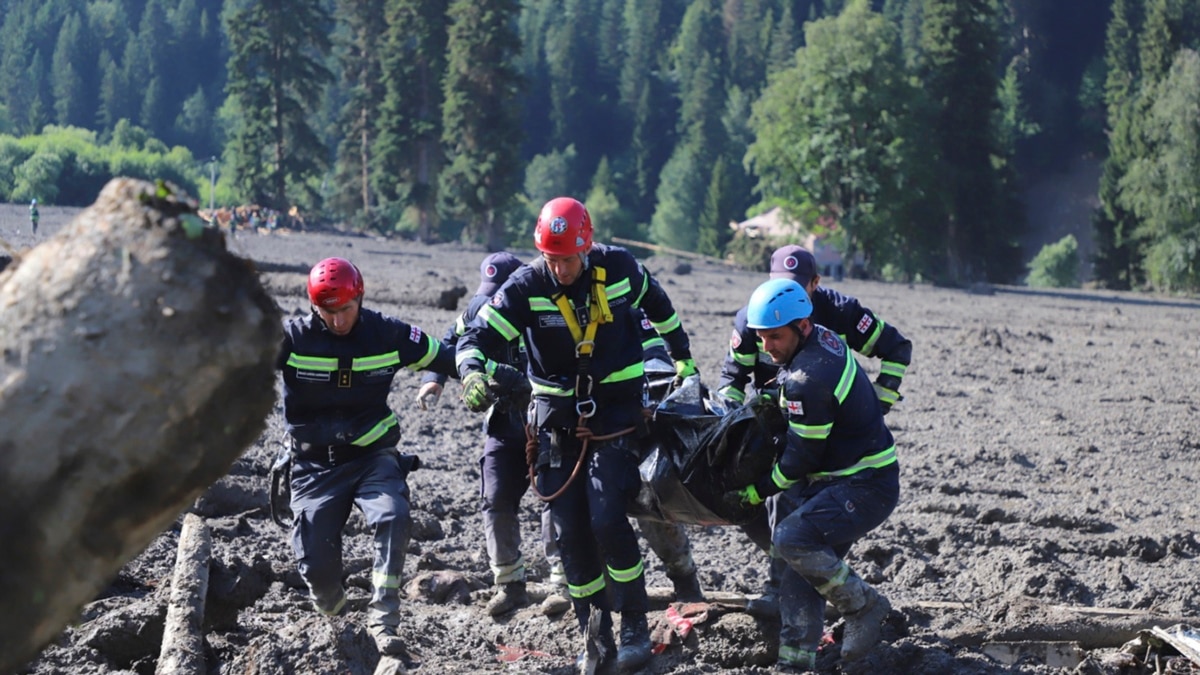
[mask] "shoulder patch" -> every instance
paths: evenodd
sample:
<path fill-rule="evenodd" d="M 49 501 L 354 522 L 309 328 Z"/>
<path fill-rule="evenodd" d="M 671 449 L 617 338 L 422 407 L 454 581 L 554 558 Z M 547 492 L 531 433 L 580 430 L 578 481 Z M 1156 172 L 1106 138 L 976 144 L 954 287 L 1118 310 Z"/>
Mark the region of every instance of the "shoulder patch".
<path fill-rule="evenodd" d="M 790 400 L 786 402 L 786 407 L 789 415 L 796 415 L 800 416 L 804 415 L 803 403 L 799 401 L 790 401 Z"/>
<path fill-rule="evenodd" d="M 742 342 L 741 334 L 738 330 L 734 329 L 731 334 L 730 343 L 731 348 L 736 350 Z"/>
<path fill-rule="evenodd" d="M 419 327 L 414 325 L 410 327 L 409 337 L 410 341 L 414 342 L 419 344 L 422 339 L 422 332 Z"/>
<path fill-rule="evenodd" d="M 860 320 L 857 322 L 856 328 L 860 333 L 864 334 L 869 330 L 873 323 L 872 316 L 868 313 L 864 313 Z"/>
<path fill-rule="evenodd" d="M 503 293 L 498 291 L 491 297 L 490 303 L 492 306 L 499 307 L 503 304 L 504 300 Z"/>
<path fill-rule="evenodd" d="M 838 356 L 842 356 L 845 351 L 845 343 L 832 331 L 820 327 L 818 339 L 820 344 L 828 351 Z"/>
<path fill-rule="evenodd" d="M 643 317 L 641 320 L 641 326 L 642 330 L 647 331 L 652 330 L 653 327 L 651 323 L 648 318 Z"/>

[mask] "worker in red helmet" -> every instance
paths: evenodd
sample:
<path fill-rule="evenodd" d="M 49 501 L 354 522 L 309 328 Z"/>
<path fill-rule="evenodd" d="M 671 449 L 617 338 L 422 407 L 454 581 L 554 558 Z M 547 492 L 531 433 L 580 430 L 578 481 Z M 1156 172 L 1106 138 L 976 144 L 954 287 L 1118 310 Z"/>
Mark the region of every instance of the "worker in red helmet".
<path fill-rule="evenodd" d="M 534 240 L 541 258 L 515 271 L 479 312 L 458 342 L 457 358 L 463 382 L 463 401 L 473 410 L 485 410 L 498 395 L 486 372 L 487 356 L 522 338 L 526 347 L 533 402 L 530 415 L 535 440 L 532 461 L 538 495 L 548 501 L 574 607 L 582 630 L 596 637 L 583 657 L 585 668 L 635 670 L 651 658 L 643 558 L 625 509 L 640 487 L 637 465 L 643 424 L 642 404 L 644 377 L 640 308 L 663 337 L 679 378 L 698 374 L 688 340 L 667 294 L 634 257 L 624 249 L 593 243 L 591 218 L 583 204 L 566 196 L 545 203 L 536 222 Z M 620 650 L 613 639 L 612 610 L 620 613 Z"/>
<path fill-rule="evenodd" d="M 405 647 L 397 636 L 401 579 L 411 528 L 407 475 L 419 465 L 417 456 L 400 454 L 395 447 L 401 435 L 397 418 L 386 401 L 399 368 L 454 374 L 454 353 L 416 326 L 363 307 L 364 283 L 360 270 L 343 258 L 328 258 L 317 263 L 309 273 L 307 288 L 313 311 L 309 315 L 288 320 L 276 367 L 282 371 L 284 414 L 291 452 L 292 543 L 299 569 L 317 609 L 330 617 L 344 613 L 347 599 L 342 583 L 342 531 L 354 505 L 362 511 L 376 542 L 372 575 L 373 591 L 368 609 L 368 627 L 381 654 L 402 655 Z"/>

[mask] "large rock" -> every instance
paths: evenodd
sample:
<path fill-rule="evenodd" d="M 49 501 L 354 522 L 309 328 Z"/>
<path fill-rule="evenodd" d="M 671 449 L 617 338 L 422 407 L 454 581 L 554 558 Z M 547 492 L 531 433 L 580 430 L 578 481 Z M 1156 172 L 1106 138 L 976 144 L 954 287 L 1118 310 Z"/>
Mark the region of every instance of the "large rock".
<path fill-rule="evenodd" d="M 273 360 L 282 334 L 280 313 L 247 262 L 227 252 L 221 233 L 202 225 L 191 202 L 168 186 L 118 178 L 105 186 L 96 203 L 54 237 L 17 257 L 0 275 L 0 543 L 0 636 L 0 672 L 12 672 L 55 637 L 126 563 L 162 531 L 260 435 L 275 398 Z"/>

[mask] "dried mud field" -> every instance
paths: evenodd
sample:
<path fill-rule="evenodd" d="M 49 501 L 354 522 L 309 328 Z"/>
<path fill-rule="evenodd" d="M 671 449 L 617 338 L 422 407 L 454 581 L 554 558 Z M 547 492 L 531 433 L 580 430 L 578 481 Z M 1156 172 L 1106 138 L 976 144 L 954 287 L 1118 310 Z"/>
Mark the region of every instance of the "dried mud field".
<path fill-rule="evenodd" d="M 1141 653 L 1122 656 L 1118 648 L 1151 626 L 1200 625 L 1200 505 L 1196 485 L 1200 444 L 1200 302 L 1190 299 L 1095 291 L 1035 291 L 1021 287 L 958 289 L 828 279 L 828 285 L 858 298 L 914 341 L 914 359 L 902 389 L 904 400 L 887 416 L 902 460 L 902 498 L 892 518 L 853 548 L 850 562 L 893 601 L 882 642 L 853 672 L 896 673 L 1155 673 Z M 484 611 L 491 581 L 484 550 L 478 491 L 481 420 L 462 407 L 453 382 L 436 410 L 424 413 L 412 403 L 419 376 L 401 375 L 391 397 L 405 431 L 400 449 L 421 455 L 423 467 L 411 476 L 415 525 L 405 573 L 410 597 L 401 626 L 412 658 L 404 665 L 414 673 L 570 673 L 581 642 L 571 613 L 547 618 L 536 605 L 492 620 Z M 283 436 L 278 406 L 263 435 L 193 507 L 212 530 L 213 548 L 205 631 L 209 673 L 248 674 L 401 672 L 400 663 L 380 658 L 360 622 L 369 591 L 371 544 L 357 513 L 347 528 L 344 555 L 353 611 L 347 618 L 324 619 L 311 610 L 284 531 L 271 522 L 267 508 L 267 472 Z M 308 266 L 327 255 L 344 256 L 358 264 L 366 277 L 366 304 L 441 334 L 458 313 L 427 301 L 444 289 L 475 289 L 483 249 L 450 245 L 431 246 L 336 233 L 241 233 L 229 242 L 231 251 L 254 261 L 286 316 L 308 311 L 303 289 Z M 111 585 L 21 673 L 154 673 L 179 531 L 178 522 L 123 568 Z M 657 654 L 643 673 L 768 673 L 773 667 L 777 626 L 744 613 L 735 599 L 760 592 L 767 561 L 736 528 L 689 528 L 703 587 L 723 600 L 705 607 L 690 635 Z M 734 314 L 765 275 L 699 262 L 685 273 L 675 259 L 645 259 L 676 304 L 706 382 L 716 382 Z M 538 543 L 539 505 L 530 494 L 523 501 L 524 549 L 533 582 L 545 581 L 547 568 Z M 13 250 L 34 245 L 24 205 L 0 206 L 0 238 Z M 39 238 L 50 236 L 76 211 L 44 207 Z M 660 562 L 645 548 L 650 587 L 670 588 Z M 831 652 L 819 660 L 819 672 L 848 672 Z M 652 624 L 663 618 L 666 599 L 653 604 Z"/>

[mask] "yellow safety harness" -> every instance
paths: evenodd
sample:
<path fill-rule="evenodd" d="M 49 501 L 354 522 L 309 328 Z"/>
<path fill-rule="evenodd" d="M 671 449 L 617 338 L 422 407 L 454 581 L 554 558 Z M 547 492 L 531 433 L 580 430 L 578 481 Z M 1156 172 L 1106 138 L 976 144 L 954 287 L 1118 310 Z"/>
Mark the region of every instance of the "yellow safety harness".
<path fill-rule="evenodd" d="M 592 268 L 591 287 L 586 306 L 586 325 L 581 327 L 576 311 L 563 290 L 557 293 L 552 299 L 562 315 L 576 344 L 577 369 L 575 390 L 576 410 L 579 416 L 575 435 L 583 442 L 575 467 L 563 486 L 549 496 L 542 495 L 536 485 L 535 465 L 538 446 L 536 430 L 532 421 L 526 424 L 527 443 L 526 447 L 530 484 L 535 495 L 541 500 L 547 502 L 554 500 L 566 490 L 578 475 L 586 456 L 590 440 L 609 440 L 635 431 L 635 427 L 600 436 L 594 436 L 587 427 L 587 420 L 596 414 L 596 404 L 592 396 L 595 381 L 590 372 L 591 358 L 595 348 L 595 337 L 600 324 L 613 322 L 613 315 L 607 299 L 605 268 L 597 266 Z"/>

